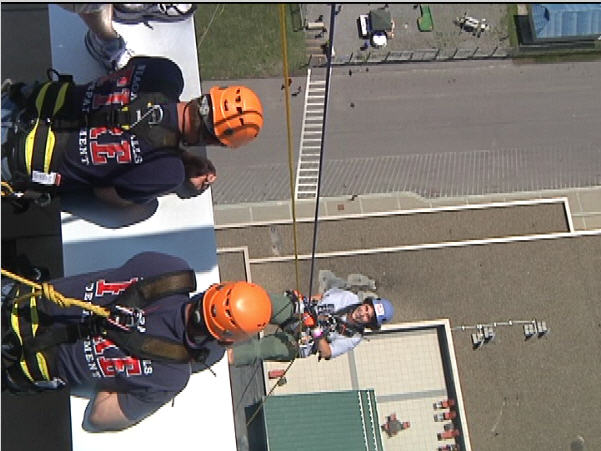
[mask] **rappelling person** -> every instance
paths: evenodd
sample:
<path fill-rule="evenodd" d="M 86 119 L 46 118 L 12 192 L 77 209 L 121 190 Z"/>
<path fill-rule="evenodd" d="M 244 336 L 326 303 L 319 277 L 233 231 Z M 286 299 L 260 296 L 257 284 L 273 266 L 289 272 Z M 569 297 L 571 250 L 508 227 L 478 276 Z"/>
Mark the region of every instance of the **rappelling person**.
<path fill-rule="evenodd" d="M 3 275 L 2 332 L 2 388 L 17 394 L 67 387 L 74 395 L 90 397 L 82 427 L 91 432 L 120 430 L 138 422 L 172 399 L 187 385 L 191 372 L 191 365 L 207 368 L 222 358 L 226 347 L 238 341 L 247 339 L 264 328 L 271 316 L 271 306 L 267 293 L 258 285 L 246 282 L 227 282 L 211 285 L 204 293 L 188 296 L 196 287 L 194 273 L 184 261 L 174 256 L 153 252 L 145 252 L 132 257 L 122 267 L 50 281 L 55 292 L 100 306 L 111 314 L 105 317 L 76 306 L 62 308 L 50 300 L 52 289 L 47 287 L 40 298 L 31 298 L 27 287 L 21 283 L 9 284 Z M 25 296 L 24 301 L 14 302 L 20 296 Z"/>
<path fill-rule="evenodd" d="M 270 361 L 290 361 L 297 357 L 304 358 L 316 354 L 321 358 L 328 360 L 339 356 L 351 350 L 361 342 L 366 328 L 375 331 L 380 329 L 382 324 L 390 322 L 394 313 L 394 308 L 390 300 L 374 297 L 367 297 L 362 302 L 354 292 L 333 288 L 321 295 L 313 296 L 311 302 L 296 291 L 287 291 L 283 294 L 270 294 L 273 314 L 269 323 L 279 326 L 279 330 L 273 334 L 265 335 L 259 339 L 252 338 L 245 342 L 236 343 L 228 351 L 228 361 L 235 366 L 252 365 L 260 359 Z"/>
<path fill-rule="evenodd" d="M 212 162 L 180 147 L 194 145 L 209 145 L 237 148 L 255 140 L 263 125 L 263 108 L 257 95 L 245 86 L 212 87 L 207 94 L 186 102 L 178 101 L 184 86 L 182 72 L 173 61 L 160 57 L 135 57 L 122 69 L 84 85 L 75 85 L 68 76 L 59 76 L 57 81 L 27 85 L 20 83 L 3 86 L 2 103 L 2 180 L 10 183 L 11 191 L 26 193 L 25 197 L 38 198 L 47 193 L 92 190 L 95 197 L 113 205 L 124 206 L 148 202 L 161 195 L 185 188 L 197 194 L 207 189 L 217 178 Z"/>

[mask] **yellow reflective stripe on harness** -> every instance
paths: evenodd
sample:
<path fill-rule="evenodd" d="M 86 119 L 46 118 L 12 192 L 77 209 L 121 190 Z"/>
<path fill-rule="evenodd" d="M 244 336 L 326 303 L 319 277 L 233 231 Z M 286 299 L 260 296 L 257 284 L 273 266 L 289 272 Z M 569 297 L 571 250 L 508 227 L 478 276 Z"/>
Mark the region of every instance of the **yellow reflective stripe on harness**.
<path fill-rule="evenodd" d="M 48 370 L 47 363 L 45 358 L 41 352 L 37 352 L 36 354 L 36 358 L 38 363 L 39 370 L 40 370 L 45 380 L 49 381 L 50 379 L 49 371 Z"/>
<path fill-rule="evenodd" d="M 31 324 L 32 334 L 35 338 L 39 324 L 39 317 L 37 309 L 37 304 L 35 296 L 30 297 L 30 308 Z"/>
<path fill-rule="evenodd" d="M 51 129 L 49 131 L 48 138 L 46 146 L 46 150 L 44 162 L 44 172 L 48 173 L 50 170 L 50 165 L 54 149 L 55 143 L 55 136 Z M 63 83 L 59 91 L 52 115 L 54 117 L 63 105 L 65 100 L 67 90 L 69 86 L 69 83 Z M 50 146 L 49 140 L 52 139 L 52 142 Z"/>
<path fill-rule="evenodd" d="M 14 303 L 12 307 L 11 316 L 11 325 L 13 330 L 17 336 L 21 345 L 23 345 L 23 340 L 22 338 L 19 324 L 18 305 L 17 303 Z M 29 380 L 33 382 L 34 380 L 30 373 L 25 360 L 22 356 L 19 362 L 22 370 L 25 375 Z"/>
<path fill-rule="evenodd" d="M 19 339 L 21 346 L 22 344 L 22 339 L 19 325 L 18 316 L 18 307 L 17 303 L 14 303 L 12 307 L 11 316 L 11 325 L 16 334 Z"/>
<path fill-rule="evenodd" d="M 124 130 L 129 130 L 131 128 L 130 124 L 122 124 L 121 127 Z M 125 112 L 129 110 L 129 107 L 126 105 L 122 107 L 120 111 L 124 111 Z"/>
<path fill-rule="evenodd" d="M 38 114 L 35 125 L 31 132 L 27 135 L 25 147 L 25 157 L 27 173 L 31 175 L 31 167 L 33 155 L 33 150 L 35 138 L 36 133 L 39 125 L 40 119 L 41 111 L 46 93 L 48 89 L 52 82 L 46 82 L 42 87 L 39 92 L 35 103 Z"/>
<path fill-rule="evenodd" d="M 39 325 L 39 317 L 37 307 L 37 301 L 34 295 L 30 300 L 30 307 L 31 321 L 32 333 L 35 338 Z M 46 359 L 41 352 L 36 352 L 36 358 L 38 365 L 40 371 L 45 379 L 46 380 L 50 380 L 50 377 L 47 365 Z"/>
<path fill-rule="evenodd" d="M 17 336 L 22 347 L 23 341 L 19 323 L 18 304 L 14 303 L 12 307 L 11 316 L 11 325 L 13 330 Z M 36 334 L 39 324 L 39 318 L 37 310 L 37 306 L 36 297 L 32 294 L 30 301 L 31 324 L 33 336 Z M 50 380 L 50 377 L 46 360 L 42 353 L 38 352 L 36 354 L 36 360 L 40 371 L 45 380 Z M 22 356 L 19 363 L 24 374 L 31 382 L 35 382 L 28 367 L 25 357 Z"/>
<path fill-rule="evenodd" d="M 32 164 L 35 140 L 41 118 L 42 110 L 48 89 L 54 82 L 47 82 L 42 87 L 39 92 L 35 103 L 38 116 L 34 127 L 26 137 L 25 146 L 25 158 L 27 173 L 31 176 L 32 170 Z M 49 126 L 45 147 L 44 164 L 44 172 L 48 173 L 50 170 L 50 165 L 56 141 L 55 134 Z M 65 100 L 67 90 L 70 83 L 63 83 L 60 88 L 56 98 L 51 117 L 54 117 L 63 105 Z"/>

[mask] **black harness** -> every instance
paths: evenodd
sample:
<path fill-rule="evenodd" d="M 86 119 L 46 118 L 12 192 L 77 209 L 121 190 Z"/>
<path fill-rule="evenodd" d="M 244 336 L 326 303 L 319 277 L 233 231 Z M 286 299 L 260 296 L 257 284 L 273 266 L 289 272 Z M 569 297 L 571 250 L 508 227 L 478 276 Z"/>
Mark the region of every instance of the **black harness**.
<path fill-rule="evenodd" d="M 314 319 L 317 324 L 324 329 L 327 334 L 334 332 L 347 337 L 351 337 L 364 334 L 364 327 L 359 325 L 350 323 L 341 318 L 348 314 L 361 305 L 361 303 L 353 304 L 334 312 L 328 313 L 318 313 L 316 309 L 316 305 L 305 298 L 301 299 L 292 291 L 286 291 L 286 294 L 290 299 L 292 303 L 302 303 L 304 307 L 304 311 L 309 313 Z M 297 318 L 291 318 L 286 321 L 280 327 L 284 330 L 289 332 L 296 336 L 300 333 L 299 324 L 302 322 Z"/>
<path fill-rule="evenodd" d="M 360 303 L 358 304 L 353 304 L 330 314 L 327 314 L 324 320 L 320 320 L 318 315 L 318 322 L 327 332 L 336 332 L 347 337 L 352 337 L 358 334 L 363 335 L 365 328 L 355 324 L 352 324 L 342 319 L 342 317 L 348 314 L 361 305 Z"/>
<path fill-rule="evenodd" d="M 89 336 L 103 336 L 115 343 L 119 348 L 133 357 L 169 363 L 203 362 L 211 351 L 205 346 L 188 346 L 180 342 L 140 332 L 139 328 L 142 311 L 160 299 L 175 294 L 188 294 L 196 290 L 196 279 L 193 271 L 185 270 L 160 275 L 133 283 L 110 304 L 106 306 L 112 312 L 108 318 L 90 315 L 85 322 L 51 327 L 52 318 L 42 310 L 33 295 L 29 302 L 16 303 L 8 301 L 3 302 L 3 328 L 6 332 L 2 338 L 2 371 L 9 388 L 15 391 L 38 391 L 45 388 L 58 388 L 53 386 L 55 357 L 58 345 L 73 342 Z M 207 337 L 202 343 L 206 344 L 213 339 L 207 332 Z M 20 295 L 18 290 L 11 298 Z"/>
<path fill-rule="evenodd" d="M 14 190 L 26 193 L 28 198 L 38 198 L 35 193 L 55 193 L 61 177 L 57 170 L 60 166 L 68 137 L 64 131 L 75 131 L 97 127 L 117 128 L 129 132 L 135 130 L 136 135 L 142 138 L 154 148 L 178 149 L 180 139 L 179 132 L 161 125 L 162 111 L 160 104 L 173 101 L 161 93 L 141 93 L 131 102 L 123 106 L 115 105 L 105 105 L 91 112 L 69 111 L 70 105 L 64 105 L 74 87 L 71 75 L 58 74 L 58 81 L 49 81 L 36 87 L 30 95 L 26 96 L 22 93 L 23 83 L 11 86 L 7 96 L 17 105 L 19 111 L 14 120 L 14 127 L 8 130 L 7 141 L 2 148 L 2 155 L 7 157 L 12 176 L 11 184 Z"/>

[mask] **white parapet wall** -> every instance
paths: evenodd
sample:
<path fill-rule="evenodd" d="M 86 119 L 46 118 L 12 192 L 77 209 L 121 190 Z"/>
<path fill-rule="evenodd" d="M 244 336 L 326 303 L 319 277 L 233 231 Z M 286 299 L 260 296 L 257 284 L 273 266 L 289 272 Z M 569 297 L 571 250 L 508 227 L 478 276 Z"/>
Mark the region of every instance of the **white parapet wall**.
<path fill-rule="evenodd" d="M 123 228 L 105 228 L 67 213 L 61 214 L 62 226 L 64 273 L 68 275 L 118 266 L 137 253 L 145 251 L 165 252 L 185 259 L 196 270 L 198 287 L 201 291 L 219 279 L 216 251 L 211 190 L 195 198 L 183 200 L 174 195 L 161 197 L 157 210 L 149 219 Z M 197 447 L 205 449 L 236 450 L 236 445 L 229 373 L 226 359 L 222 359 L 212 367 L 216 375 L 204 370 L 192 376 L 186 388 L 176 399 L 139 424 L 121 432 L 97 434 L 87 433 L 80 427 L 87 400 L 71 397 L 73 449 L 79 451 L 101 451 L 132 446 L 140 447 L 147 451 L 194 447 L 193 442 L 201 439 Z M 137 55 L 167 56 L 179 65 L 184 75 L 185 84 L 182 101 L 200 95 L 200 80 L 193 17 L 177 23 L 152 23 L 152 29 L 144 24 L 130 25 L 115 24 L 115 28 L 120 32 Z M 49 5 L 49 14 L 53 68 L 60 72 L 73 74 L 76 83 L 84 83 L 103 75 L 102 69 L 88 54 L 84 45 L 84 36 L 87 29 L 79 17 L 55 5 Z"/>

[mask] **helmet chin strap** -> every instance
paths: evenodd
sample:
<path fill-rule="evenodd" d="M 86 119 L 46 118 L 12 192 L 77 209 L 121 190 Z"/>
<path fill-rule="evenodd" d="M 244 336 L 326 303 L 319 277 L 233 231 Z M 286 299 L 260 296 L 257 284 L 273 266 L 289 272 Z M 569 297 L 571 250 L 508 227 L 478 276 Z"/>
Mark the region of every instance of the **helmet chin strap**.
<path fill-rule="evenodd" d="M 183 113 L 182 128 L 182 142 L 185 146 L 202 144 L 209 145 L 222 145 L 219 140 L 211 133 L 212 127 L 211 104 L 207 95 L 203 95 L 203 96 L 193 99 L 186 103 Z M 186 140 L 186 124 L 187 112 L 189 107 L 192 107 L 190 114 L 197 114 L 198 120 L 198 142 L 192 143 L 188 143 Z"/>
<path fill-rule="evenodd" d="M 187 344 L 193 348 L 199 348 L 208 341 L 215 339 L 206 327 L 202 311 L 202 297 L 199 298 L 192 307 L 186 328 L 186 338 Z"/>
<path fill-rule="evenodd" d="M 182 143 L 186 146 L 188 146 L 194 143 L 188 143 L 186 139 L 187 129 L 186 125 L 187 115 L 188 109 L 190 106 L 196 99 L 193 99 L 186 103 L 182 115 Z"/>

